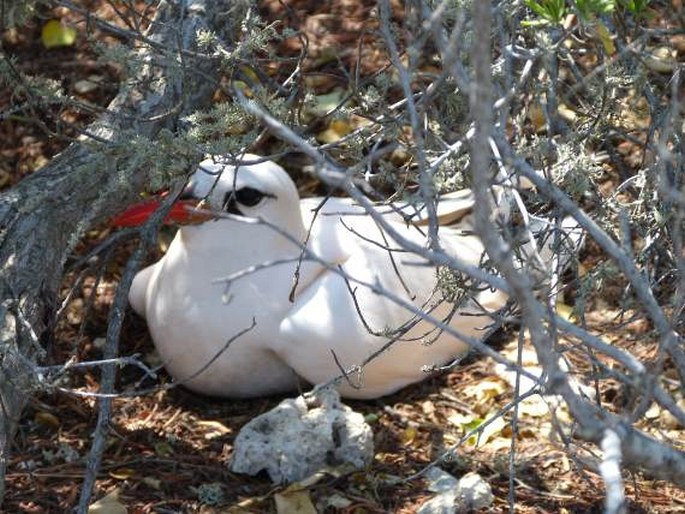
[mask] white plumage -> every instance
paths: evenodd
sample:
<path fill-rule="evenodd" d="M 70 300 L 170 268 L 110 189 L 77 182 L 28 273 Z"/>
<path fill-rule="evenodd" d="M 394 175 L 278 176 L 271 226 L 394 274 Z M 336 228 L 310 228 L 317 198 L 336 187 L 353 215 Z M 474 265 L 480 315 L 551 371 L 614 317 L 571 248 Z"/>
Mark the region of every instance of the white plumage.
<path fill-rule="evenodd" d="M 360 362 L 387 343 L 391 331 L 414 318 L 413 314 L 387 298 L 344 278 L 319 262 L 303 261 L 293 303 L 288 300 L 301 248 L 269 226 L 222 218 L 180 228 L 164 257 L 136 275 L 129 297 L 134 310 L 145 318 L 164 365 L 175 380 L 200 393 L 230 397 L 251 397 L 296 390 L 297 374 L 313 384 L 327 381 Z M 320 199 L 301 200 L 291 179 L 281 167 L 270 161 L 236 167 L 214 160 L 204 161 L 191 180 L 195 197 L 205 198 L 211 209 L 232 211 L 248 218 L 260 218 L 292 236 L 297 241 L 304 242 L 311 224 L 307 248 L 326 262 L 339 267 L 349 277 L 382 287 L 439 319 L 448 318 L 454 306 L 442 300 L 435 269 L 418 256 L 400 251 L 392 239 L 385 240 L 373 219 L 347 199 L 330 198 L 315 218 L 312 209 L 319 205 Z M 443 365 L 467 351 L 467 346 L 456 338 L 436 331 L 430 324 L 420 321 L 379 357 L 364 367 L 357 389 L 343 380 L 338 387 L 345 397 L 368 398 L 383 396 L 428 376 L 423 366 Z M 462 334 L 480 338 L 492 320 L 486 313 L 496 311 L 506 304 L 505 294 L 485 288 L 463 304 L 448 322 Z M 475 266 L 482 262 L 483 244 L 471 234 L 469 213 L 452 225 L 439 227 L 440 242 L 446 251 Z M 425 245 L 425 233 L 386 207 L 382 208 L 397 231 L 412 241 Z M 232 280 L 229 285 L 219 280 L 260 264 L 289 259 L 293 262 L 270 265 Z M 453 219 L 463 215 L 471 204 L 469 195 L 457 195 Z M 223 350 L 229 340 L 254 323 L 253 327 Z M 245 156 L 247 161 L 260 159 L 256 156 Z M 356 384 L 358 375 L 349 377 Z"/>

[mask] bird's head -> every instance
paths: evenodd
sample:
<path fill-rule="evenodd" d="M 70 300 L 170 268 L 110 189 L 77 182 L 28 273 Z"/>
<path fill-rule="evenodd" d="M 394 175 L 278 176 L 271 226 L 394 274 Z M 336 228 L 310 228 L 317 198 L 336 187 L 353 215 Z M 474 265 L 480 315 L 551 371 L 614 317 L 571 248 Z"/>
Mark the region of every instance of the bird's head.
<path fill-rule="evenodd" d="M 169 223 L 192 224 L 218 218 L 217 214 L 223 213 L 252 218 L 259 218 L 285 229 L 291 229 L 291 223 L 301 223 L 299 205 L 299 197 L 296 187 L 284 169 L 272 161 L 267 160 L 255 155 L 245 154 L 239 164 L 231 163 L 228 159 L 220 157 L 211 157 L 201 162 L 191 178 L 179 201 L 172 209 L 165 221 Z M 143 224 L 159 205 L 158 201 L 152 200 L 141 204 L 134 206 L 115 218 L 112 223 L 116 226 L 134 226 Z"/>
<path fill-rule="evenodd" d="M 248 154 L 243 157 L 240 164 L 234 165 L 221 158 L 215 157 L 202 161 L 190 180 L 188 187 L 184 193 L 184 198 L 191 197 L 203 201 L 203 205 L 213 211 L 254 218 L 259 217 L 276 224 L 296 206 L 299 213 L 299 197 L 296 187 L 282 167 L 272 161 L 265 160 L 257 156 Z"/>

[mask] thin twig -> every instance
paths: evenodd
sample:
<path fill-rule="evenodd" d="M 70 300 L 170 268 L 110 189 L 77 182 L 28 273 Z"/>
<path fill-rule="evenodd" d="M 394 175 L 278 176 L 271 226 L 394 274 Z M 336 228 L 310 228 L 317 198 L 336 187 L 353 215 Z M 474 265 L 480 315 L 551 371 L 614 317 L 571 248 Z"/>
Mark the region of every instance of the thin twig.
<path fill-rule="evenodd" d="M 160 226 L 174 203 L 183 190 L 184 183 L 180 183 L 173 189 L 172 193 L 163 200 L 159 208 L 150 218 L 141 230 L 141 241 L 131 257 L 128 261 L 121 278 L 109 316 L 105 347 L 103 351 L 103 358 L 110 361 L 117 358 L 119 349 L 119 340 L 124 317 L 125 309 L 128 303 L 128 292 L 135 276 L 149 248 L 154 242 Z M 87 514 L 93 489 L 103 455 L 111 412 L 112 398 L 108 397 L 101 397 L 99 407 L 98 418 L 93 435 L 93 440 L 86 464 L 86 471 L 83 482 L 77 512 L 81 514 Z M 116 374 L 116 366 L 112 364 L 107 364 L 102 367 L 100 391 L 106 394 L 111 394 L 114 389 Z"/>

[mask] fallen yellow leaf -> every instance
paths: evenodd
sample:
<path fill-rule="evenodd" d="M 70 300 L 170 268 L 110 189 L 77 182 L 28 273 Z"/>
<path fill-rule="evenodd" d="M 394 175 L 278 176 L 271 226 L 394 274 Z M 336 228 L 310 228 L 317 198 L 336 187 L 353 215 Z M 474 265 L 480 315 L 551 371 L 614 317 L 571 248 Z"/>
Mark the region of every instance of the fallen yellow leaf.
<path fill-rule="evenodd" d="M 256 84 L 260 84 L 261 82 L 259 77 L 255 71 L 250 67 L 246 66 L 241 66 L 240 71 L 250 80 L 254 83 Z"/>
<path fill-rule="evenodd" d="M 642 54 L 643 59 L 646 66 L 653 71 L 661 73 L 671 73 L 677 65 L 677 63 L 668 47 L 660 47 L 655 49 L 651 49 Z"/>
<path fill-rule="evenodd" d="M 540 104 L 536 102 L 530 105 L 528 109 L 528 118 L 533 126 L 536 133 L 544 131 L 547 123 L 543 108 Z"/>
<path fill-rule="evenodd" d="M 77 33 L 76 29 L 63 24 L 58 20 L 53 19 L 48 21 L 42 28 L 41 33 L 41 39 L 45 47 L 49 49 L 51 48 L 65 46 L 72 46 L 75 41 Z"/>
<path fill-rule="evenodd" d="M 127 480 L 131 478 L 135 475 L 135 471 L 130 468 L 120 468 L 110 472 L 109 475 L 113 478 L 120 480 Z"/>
<path fill-rule="evenodd" d="M 58 418 L 54 415 L 50 413 L 42 411 L 40 411 L 35 414 L 34 419 L 35 422 L 40 425 L 54 429 L 58 429 L 61 423 Z"/>
<path fill-rule="evenodd" d="M 576 122 L 578 117 L 575 111 L 567 105 L 561 102 L 558 107 L 557 111 L 562 118 L 567 121 L 571 123 Z"/>
<path fill-rule="evenodd" d="M 605 52 L 609 55 L 613 55 L 616 51 L 610 32 L 605 25 L 600 22 L 596 25 L 595 29 L 598 36 L 604 48 Z"/>
<path fill-rule="evenodd" d="M 330 144 L 336 142 L 346 135 L 350 133 L 353 129 L 350 123 L 345 120 L 333 120 L 325 130 L 316 135 L 318 141 L 325 144 Z"/>
<path fill-rule="evenodd" d="M 276 506 L 276 510 L 278 514 L 318 514 L 312 502 L 308 491 L 304 490 L 293 492 L 286 494 L 277 493 L 274 497 Z"/>
<path fill-rule="evenodd" d="M 573 308 L 570 306 L 562 302 L 556 302 L 556 311 L 559 316 L 568 321 L 572 321 L 574 319 Z"/>
<path fill-rule="evenodd" d="M 417 436 L 417 432 L 416 428 L 409 426 L 411 427 L 408 427 L 403 431 L 401 435 L 401 439 L 404 444 L 408 444 L 412 442 L 416 437 Z"/>
<path fill-rule="evenodd" d="M 127 508 L 119 500 L 119 496 L 120 492 L 118 488 L 115 489 L 99 500 L 89 506 L 88 511 L 89 514 L 127 514 Z"/>
<path fill-rule="evenodd" d="M 491 379 L 484 379 L 466 387 L 463 392 L 465 396 L 475 397 L 478 403 L 489 400 L 505 392 L 508 387 L 505 381 L 498 378 L 494 377 Z"/>

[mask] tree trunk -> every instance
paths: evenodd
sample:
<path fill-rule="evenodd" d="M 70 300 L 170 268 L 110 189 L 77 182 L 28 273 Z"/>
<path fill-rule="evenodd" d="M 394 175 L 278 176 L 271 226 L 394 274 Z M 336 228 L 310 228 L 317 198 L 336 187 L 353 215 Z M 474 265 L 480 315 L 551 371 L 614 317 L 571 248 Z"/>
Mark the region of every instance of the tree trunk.
<path fill-rule="evenodd" d="M 41 381 L 36 371 L 44 354 L 42 340 L 47 339 L 55 309 L 57 294 L 66 258 L 78 240 L 93 222 L 106 218 L 134 201 L 153 179 L 148 172 L 150 161 L 164 159 L 152 151 L 141 157 L 139 143 L 154 140 L 162 129 L 172 134 L 180 117 L 208 105 L 218 84 L 220 69 L 214 59 L 199 55 L 196 42 L 199 30 L 210 30 L 224 41 L 233 41 L 248 4 L 244 2 L 199 0 L 186 3 L 162 2 L 152 23 L 134 57 L 145 61 L 142 72 L 127 83 L 110 105 L 107 113 L 88 128 L 87 135 L 73 143 L 41 170 L 0 195 L 0 298 L 0 367 L 0 505 L 4 496 L 5 470 L 13 434 L 32 388 Z M 178 164 L 166 178 L 172 180 L 182 174 L 184 166 Z M 193 159 L 193 149 L 185 149 L 175 160 Z M 170 157 L 171 153 L 161 142 L 159 153 Z"/>

